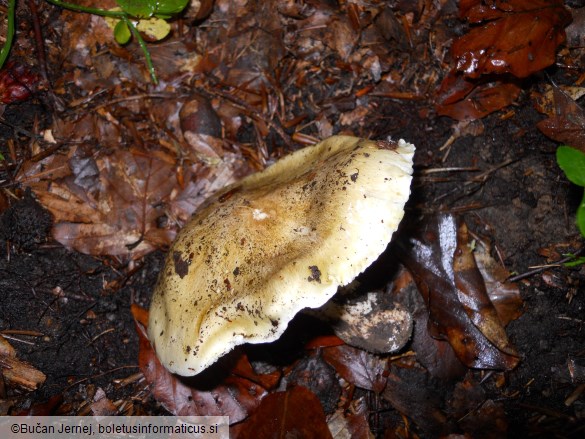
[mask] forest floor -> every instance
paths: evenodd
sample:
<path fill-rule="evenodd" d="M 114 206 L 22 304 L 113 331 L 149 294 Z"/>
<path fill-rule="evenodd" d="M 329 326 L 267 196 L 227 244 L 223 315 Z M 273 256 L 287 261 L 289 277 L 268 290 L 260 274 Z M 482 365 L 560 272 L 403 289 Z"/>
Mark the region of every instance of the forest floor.
<path fill-rule="evenodd" d="M 403 138 L 416 145 L 412 193 L 405 215 L 410 231 L 399 230 L 393 239 L 409 241 L 407 234 L 438 214 L 453 215 L 467 224 L 474 242 L 488 243 L 492 260 L 507 271 L 508 285 L 518 290 L 523 301 L 505 330 L 518 358 L 501 369 L 458 363 L 433 369 L 421 361 L 411 343 L 390 356 L 367 355 L 367 362 L 383 361 L 380 377 L 364 384 L 346 354 L 342 362 L 341 347 L 313 342 L 329 331 L 306 317 L 295 318 L 278 346 L 245 349 L 255 371 L 245 378 L 262 389 L 261 397 L 290 390 L 290 383 L 302 384 L 319 396 L 324 420 L 333 432 L 334 417 L 344 423 L 333 437 L 386 437 L 431 437 L 465 432 L 470 437 L 582 437 L 585 427 L 585 268 L 558 263 L 582 251 L 583 241 L 574 220 L 583 190 L 570 183 L 556 163 L 557 142 L 544 135 L 537 124 L 547 118 L 539 102 L 552 101 L 551 85 L 579 87 L 584 78 L 584 35 L 567 28 L 567 39 L 552 48 L 553 61 L 524 76 L 517 72 L 479 72 L 470 92 L 445 105 L 445 79 L 455 64 L 448 48 L 468 35 L 470 27 L 451 2 L 314 2 L 274 1 L 261 2 L 216 2 L 212 14 L 195 22 L 186 19 L 172 23 L 173 34 L 161 43 L 149 43 L 160 83 L 152 85 L 137 43 L 118 47 L 101 17 L 62 11 L 41 1 L 39 12 L 47 66 L 41 64 L 27 2 L 19 2 L 17 41 L 12 51 L 9 77 L 26 84 L 24 98 L 10 100 L 5 92 L 0 112 L 0 334 L 4 339 L 0 357 L 0 414 L 185 414 L 176 401 L 170 405 L 139 365 L 139 336 L 131 304 L 147 309 L 167 248 L 178 230 L 208 195 L 241 177 L 262 168 L 294 150 L 339 132 L 372 139 Z M 243 414 L 214 406 L 213 413 L 240 417 L 232 432 L 243 436 L 261 398 L 234 396 Z M 566 94 L 563 107 L 584 136 L 585 116 Z M 6 373 L 9 356 L 26 376 L 21 382 Z M 316 368 L 328 369 L 317 383 L 298 377 Z M 580 24 L 585 8 L 574 10 L 550 0 Z M 391 285 L 395 269 L 384 266 L 376 276 Z M 567 24 L 553 7 L 553 28 L 560 34 Z M 0 90 L 13 87 L 3 75 Z M 413 397 L 413 385 L 427 389 Z M 327 402 L 327 393 L 343 396 Z M 273 364 L 258 349 L 271 353 Z"/>

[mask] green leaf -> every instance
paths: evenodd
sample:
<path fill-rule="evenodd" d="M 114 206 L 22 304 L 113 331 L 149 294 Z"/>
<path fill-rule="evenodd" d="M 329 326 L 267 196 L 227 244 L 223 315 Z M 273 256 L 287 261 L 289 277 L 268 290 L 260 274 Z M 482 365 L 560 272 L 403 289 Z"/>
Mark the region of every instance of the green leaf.
<path fill-rule="evenodd" d="M 154 13 L 161 18 L 169 18 L 180 13 L 186 7 L 190 0 L 157 0 L 157 5 Z"/>
<path fill-rule="evenodd" d="M 579 186 L 585 187 L 585 154 L 579 150 L 568 146 L 561 146 L 557 149 L 556 156 L 558 165 L 564 172 L 569 180 L 573 183 Z"/>
<path fill-rule="evenodd" d="M 142 18 L 147 18 L 151 17 L 154 13 L 157 7 L 157 0 L 116 0 L 117 4 L 121 7 L 124 12 L 133 17 Z"/>
<path fill-rule="evenodd" d="M 120 20 L 115 26 L 114 31 L 114 36 L 117 42 L 121 45 L 125 45 L 130 41 L 131 37 L 131 32 L 126 23 Z"/>
<path fill-rule="evenodd" d="M 5 159 L 5 158 L 1 152 L 0 154 L 0 161 L 4 161 Z"/>
<path fill-rule="evenodd" d="M 579 258 L 575 258 L 574 260 L 563 263 L 563 266 L 568 267 L 575 267 L 581 265 L 585 263 L 585 257 L 577 257 Z"/>
<path fill-rule="evenodd" d="M 580 204 L 577 210 L 576 221 L 581 235 L 585 237 L 585 193 Z"/>

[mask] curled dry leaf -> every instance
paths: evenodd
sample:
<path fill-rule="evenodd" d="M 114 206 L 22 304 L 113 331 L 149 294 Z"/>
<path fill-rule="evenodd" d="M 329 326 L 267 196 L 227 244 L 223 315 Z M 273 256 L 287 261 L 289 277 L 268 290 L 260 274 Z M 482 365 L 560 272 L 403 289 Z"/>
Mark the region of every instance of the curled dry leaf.
<path fill-rule="evenodd" d="M 473 0 L 460 1 L 460 15 L 471 23 L 480 25 L 473 28 L 466 34 L 455 40 L 452 46 L 452 55 L 456 60 L 457 70 L 469 77 L 476 78 L 485 74 L 494 74 L 510 73 L 519 78 L 524 78 L 553 64 L 557 47 L 565 41 L 564 28 L 571 22 L 571 14 L 566 10 L 561 0 L 493 0 L 489 1 Z"/>
<path fill-rule="evenodd" d="M 231 374 L 213 386 L 212 382 L 192 384 L 192 385 L 167 371 L 158 360 L 147 337 L 145 328 L 143 323 L 148 321 L 147 313 L 139 307 L 133 305 L 132 310 L 136 323 L 136 328 L 139 338 L 139 365 L 155 399 L 174 415 L 179 416 L 230 416 L 230 423 L 237 423 L 249 416 L 267 393 L 266 389 L 252 380 Z M 240 359 L 234 370 L 248 370 L 248 366 L 244 366 L 240 363 L 247 360 Z M 262 381 L 265 377 L 255 378 L 252 373 L 249 377 Z M 274 382 L 269 377 L 265 382 Z"/>
<path fill-rule="evenodd" d="M 255 412 L 238 430 L 237 439 L 280 438 L 288 438 L 321 439 L 332 438 L 330 431 L 325 420 L 325 415 L 317 397 L 307 389 L 301 386 L 295 386 L 284 392 L 277 392 L 269 395 L 264 398 Z"/>
<path fill-rule="evenodd" d="M 429 312 L 429 330 L 433 336 L 448 340 L 459 359 L 468 367 L 496 369 L 513 369 L 519 361 L 517 353 L 509 341 L 496 311 L 487 294 L 484 281 L 477 267 L 471 250 L 468 245 L 466 224 L 450 215 L 441 215 L 425 223 L 418 234 L 410 238 L 408 243 L 400 242 L 399 249 L 401 258 L 412 274 L 423 297 Z"/>

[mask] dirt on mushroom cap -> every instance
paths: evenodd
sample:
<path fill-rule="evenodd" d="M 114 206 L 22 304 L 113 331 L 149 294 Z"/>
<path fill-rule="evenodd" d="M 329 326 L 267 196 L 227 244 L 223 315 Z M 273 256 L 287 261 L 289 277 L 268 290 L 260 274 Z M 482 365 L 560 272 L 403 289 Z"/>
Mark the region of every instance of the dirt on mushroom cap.
<path fill-rule="evenodd" d="M 149 336 L 162 363 L 172 372 L 187 376 L 198 374 L 238 344 L 268 342 L 279 338 L 294 315 L 304 308 L 322 306 L 337 290 L 338 286 L 348 284 L 383 252 L 402 218 L 404 205 L 409 196 L 414 146 L 403 141 L 370 141 L 347 136 L 334 136 L 314 146 L 300 150 L 282 159 L 262 172 L 250 176 L 218 193 L 202 206 L 180 233 L 171 248 L 155 290 L 150 311 Z"/>

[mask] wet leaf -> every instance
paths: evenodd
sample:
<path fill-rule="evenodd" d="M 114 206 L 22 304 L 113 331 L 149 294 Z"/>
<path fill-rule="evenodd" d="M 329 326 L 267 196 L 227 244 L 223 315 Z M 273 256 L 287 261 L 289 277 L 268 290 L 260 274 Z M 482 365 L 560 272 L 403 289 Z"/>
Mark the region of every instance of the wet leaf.
<path fill-rule="evenodd" d="M 443 81 L 438 92 L 436 102 L 436 110 L 439 115 L 448 116 L 457 120 L 475 120 L 480 119 L 513 103 L 520 94 L 521 88 L 514 82 L 487 82 L 483 80 L 475 80 L 469 79 L 456 72 L 451 72 Z"/>
<path fill-rule="evenodd" d="M 453 56 L 456 60 L 457 70 L 469 77 L 476 78 L 485 74 L 494 74 L 510 73 L 519 78 L 524 78 L 553 64 L 557 47 L 565 41 L 564 27 L 570 23 L 571 16 L 560 0 L 512 0 L 508 1 L 498 0 L 485 1 L 475 0 L 460 1 L 460 15 L 478 26 L 473 28 L 466 34 L 454 41 L 451 49 Z"/>
<path fill-rule="evenodd" d="M 35 73 L 26 65 L 12 61 L 9 61 L 0 72 L 0 104 L 10 104 L 28 99 L 36 91 L 41 77 Z"/>
<path fill-rule="evenodd" d="M 585 187 L 585 153 L 579 150 L 566 146 L 562 146 L 557 149 L 556 157 L 559 165 L 571 182 L 579 186 Z M 577 224 L 582 235 L 585 236 L 585 194 L 577 210 Z"/>
<path fill-rule="evenodd" d="M 301 386 L 295 386 L 284 392 L 276 392 L 265 397 L 253 415 L 246 421 L 238 432 L 237 439 L 252 439 L 287 438 L 320 439 L 332 438 L 330 431 L 325 420 L 325 415 L 317 397 L 307 389 Z"/>
<path fill-rule="evenodd" d="M 393 294 L 398 302 L 407 306 L 413 317 L 414 325 L 411 348 L 416 354 L 417 361 L 425 367 L 432 376 L 446 380 L 452 380 L 464 376 L 468 369 L 459 361 L 450 344 L 445 340 L 433 338 L 429 332 L 429 314 L 424 301 L 419 292 L 409 272 L 404 268 L 395 284 L 396 288 Z"/>
<path fill-rule="evenodd" d="M 324 360 L 333 366 L 339 375 L 349 382 L 358 387 L 379 393 L 385 388 L 386 380 L 384 373 L 386 366 L 386 361 L 378 356 L 369 353 L 360 349 L 345 345 L 329 347 L 323 349 L 323 356 Z"/>
<path fill-rule="evenodd" d="M 257 374 L 253 369 L 246 355 L 242 353 L 238 358 L 237 362 L 232 371 L 234 375 L 247 379 L 260 385 L 266 389 L 273 389 L 278 383 L 281 377 L 280 371 L 276 370 L 273 372 L 265 374 Z"/>
<path fill-rule="evenodd" d="M 413 275 L 419 290 L 423 297 L 429 313 L 429 330 L 432 336 L 447 340 L 453 348 L 459 360 L 469 367 L 479 368 L 512 369 L 519 362 L 518 355 L 508 339 L 496 311 L 487 294 L 484 281 L 475 263 L 472 252 L 468 245 L 466 225 L 449 215 L 442 215 L 431 219 L 421 226 L 418 233 L 406 242 L 400 242 L 400 257 Z"/>
<path fill-rule="evenodd" d="M 245 378 L 230 374 L 222 378 L 212 374 L 198 380 L 190 382 L 168 372 L 159 361 L 147 337 L 145 326 L 141 322 L 147 316 L 136 306 L 132 309 L 136 322 L 136 328 L 139 338 L 139 365 L 155 399 L 170 412 L 177 416 L 230 416 L 230 423 L 239 422 L 249 416 L 258 405 L 267 392 L 263 387 Z"/>
<path fill-rule="evenodd" d="M 547 136 L 554 140 L 564 143 L 585 152 L 585 112 L 581 106 L 559 87 L 553 85 L 554 113 L 548 118 L 537 123 L 537 127 Z"/>
<path fill-rule="evenodd" d="M 158 0 L 116 0 L 117 4 L 120 6 L 123 11 L 134 17 L 151 17 L 154 13 L 157 7 Z"/>
<path fill-rule="evenodd" d="M 168 18 L 175 15 L 179 14 L 186 7 L 190 0 L 158 0 L 156 3 L 156 7 L 155 14 L 163 18 Z"/>

